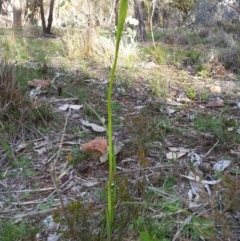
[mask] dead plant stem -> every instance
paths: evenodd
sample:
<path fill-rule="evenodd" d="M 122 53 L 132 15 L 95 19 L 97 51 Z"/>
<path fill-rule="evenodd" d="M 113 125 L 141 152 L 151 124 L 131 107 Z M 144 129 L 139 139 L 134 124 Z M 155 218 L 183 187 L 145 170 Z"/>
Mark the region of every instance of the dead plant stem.
<path fill-rule="evenodd" d="M 207 157 L 213 150 L 218 144 L 219 143 L 219 139 L 213 146 L 204 156 L 205 157 Z"/>
<path fill-rule="evenodd" d="M 63 212 L 63 214 L 70 232 L 73 233 L 73 228 L 71 224 L 68 216 L 67 211 L 64 204 L 62 195 L 61 190 L 59 184 L 59 178 L 57 177 L 56 170 L 56 165 L 59 159 L 62 149 L 63 142 L 65 133 L 66 131 L 66 127 L 67 125 L 70 112 L 70 110 L 67 115 L 66 115 L 64 127 L 61 140 L 56 158 L 55 157 L 53 164 L 52 162 L 50 172 L 52 180 L 56 189 L 57 194 L 59 198 L 60 202 Z"/>

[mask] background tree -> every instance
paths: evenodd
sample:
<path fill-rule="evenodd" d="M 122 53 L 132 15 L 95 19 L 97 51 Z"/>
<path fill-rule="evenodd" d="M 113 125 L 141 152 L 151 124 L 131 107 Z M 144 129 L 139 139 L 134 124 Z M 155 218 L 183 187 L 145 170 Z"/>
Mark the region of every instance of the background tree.
<path fill-rule="evenodd" d="M 21 0 L 13 0 L 12 4 L 13 10 L 13 27 L 14 29 L 18 29 L 21 28 L 22 24 L 22 4 Z"/>
<path fill-rule="evenodd" d="M 179 24 L 179 26 L 182 26 L 186 24 L 186 21 L 188 17 L 189 12 L 192 10 L 195 3 L 195 0 L 173 0 L 170 4 L 171 7 L 175 8 L 180 12 L 182 17 L 182 21 Z"/>
<path fill-rule="evenodd" d="M 53 16 L 54 4 L 55 0 L 51 0 L 50 3 L 49 14 L 48 19 L 48 23 L 46 27 L 46 24 L 44 10 L 43 0 L 40 0 L 39 3 L 41 19 L 43 32 L 45 34 L 52 34 L 51 31 L 52 24 L 53 20 Z"/>
<path fill-rule="evenodd" d="M 0 0 L 0 14 L 3 14 L 3 0 Z"/>
<path fill-rule="evenodd" d="M 115 0 L 115 5 L 114 9 L 115 15 L 115 26 L 119 25 L 118 24 L 118 18 L 119 4 L 119 0 Z"/>
<path fill-rule="evenodd" d="M 146 33 L 144 19 L 142 4 L 142 1 L 140 0 L 134 0 L 135 6 L 134 8 L 135 12 L 135 17 L 139 22 L 138 26 L 137 27 L 138 40 L 141 41 L 146 41 Z"/>
<path fill-rule="evenodd" d="M 53 20 L 53 16 L 54 4 L 55 0 L 51 0 L 50 3 L 49 13 L 48 20 L 48 24 L 46 29 L 46 33 L 50 34 L 51 33 L 51 29 Z"/>

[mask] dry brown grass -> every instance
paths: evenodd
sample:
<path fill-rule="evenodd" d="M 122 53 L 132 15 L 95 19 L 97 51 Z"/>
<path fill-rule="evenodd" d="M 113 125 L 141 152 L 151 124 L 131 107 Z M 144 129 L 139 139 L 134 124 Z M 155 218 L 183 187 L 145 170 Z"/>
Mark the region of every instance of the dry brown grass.
<path fill-rule="evenodd" d="M 1 59 L 0 62 L 0 110 L 1 116 L 3 116 L 10 110 L 17 109 L 21 105 L 23 100 L 23 96 L 17 83 L 16 82 L 14 75 L 14 64 L 5 61 Z"/>

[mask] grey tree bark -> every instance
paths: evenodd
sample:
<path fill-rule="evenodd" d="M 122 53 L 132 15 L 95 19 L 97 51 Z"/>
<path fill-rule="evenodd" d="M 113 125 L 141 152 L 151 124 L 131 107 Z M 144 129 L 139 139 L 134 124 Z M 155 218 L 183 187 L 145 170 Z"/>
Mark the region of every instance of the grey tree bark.
<path fill-rule="evenodd" d="M 46 30 L 46 31 L 49 35 L 51 33 L 51 29 L 53 20 L 53 16 L 54 2 L 56 1 L 52 0 L 50 2 L 49 16 L 48 19 L 48 24 Z"/>
<path fill-rule="evenodd" d="M 14 29 L 18 29 L 22 27 L 22 5 L 21 0 L 13 0 L 12 4 L 13 8 L 13 27 Z"/>
<path fill-rule="evenodd" d="M 114 9 L 115 15 L 115 26 L 119 25 L 118 24 L 118 19 L 119 5 L 119 0 L 115 0 L 115 5 Z"/>
<path fill-rule="evenodd" d="M 55 0 L 51 0 L 50 3 L 49 14 L 48 19 L 48 23 L 47 27 L 46 24 L 44 12 L 43 0 L 40 0 L 39 3 L 41 19 L 43 32 L 46 36 L 48 35 L 52 35 L 51 30 L 53 19 L 53 14 L 54 4 Z"/>
<path fill-rule="evenodd" d="M 46 25 L 44 13 L 43 0 L 40 0 L 39 2 L 40 12 L 42 25 L 43 33 L 47 32 L 46 31 Z"/>
<path fill-rule="evenodd" d="M 137 27 L 138 40 L 141 41 L 146 41 L 146 33 L 144 19 L 143 13 L 142 2 L 141 0 L 134 0 L 135 6 L 135 17 L 139 22 L 138 26 Z"/>

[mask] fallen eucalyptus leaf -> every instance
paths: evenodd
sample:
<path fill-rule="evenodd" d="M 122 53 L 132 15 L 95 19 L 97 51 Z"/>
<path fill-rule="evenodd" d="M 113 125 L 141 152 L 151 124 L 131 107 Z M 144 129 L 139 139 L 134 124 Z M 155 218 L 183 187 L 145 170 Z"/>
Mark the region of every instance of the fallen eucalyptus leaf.
<path fill-rule="evenodd" d="M 107 161 L 108 160 L 108 156 L 109 152 L 108 151 L 104 153 L 100 158 L 100 163 L 103 163 Z M 119 152 L 120 152 L 123 145 L 123 143 L 119 143 L 118 145 L 114 146 L 114 151 L 116 156 Z"/>
<path fill-rule="evenodd" d="M 104 127 L 97 125 L 93 123 L 89 123 L 88 121 L 82 120 L 81 119 L 81 123 L 86 126 L 89 127 L 91 127 L 94 131 L 98 132 L 102 132 L 106 131 Z"/>
<path fill-rule="evenodd" d="M 171 160 L 174 159 L 178 159 L 185 155 L 186 153 L 171 152 L 170 152 L 166 154 L 167 159 Z"/>
<path fill-rule="evenodd" d="M 69 108 L 69 104 L 65 104 L 61 106 L 57 109 L 65 111 Z"/>
<path fill-rule="evenodd" d="M 168 115 L 175 113 L 176 111 L 176 110 L 169 108 L 171 107 L 166 107 L 166 114 L 170 114 Z"/>
<path fill-rule="evenodd" d="M 81 109 L 83 105 L 76 105 L 70 104 L 69 107 L 70 109 L 77 110 Z"/>
<path fill-rule="evenodd" d="M 17 146 L 17 147 L 15 151 L 18 152 L 26 148 L 27 147 L 27 143 L 23 141 Z"/>
<path fill-rule="evenodd" d="M 187 154 L 189 150 L 188 150 L 184 148 L 169 147 L 170 152 L 166 153 L 166 155 L 167 159 L 171 160 L 174 159 L 178 159 Z"/>
<path fill-rule="evenodd" d="M 98 184 L 100 182 L 98 182 L 85 181 L 80 184 L 83 186 L 88 187 L 92 187 Z"/>
<path fill-rule="evenodd" d="M 43 147 L 39 149 L 35 149 L 36 152 L 40 155 L 46 152 L 47 150 L 47 148 Z"/>
<path fill-rule="evenodd" d="M 218 161 L 218 162 L 214 164 L 213 169 L 214 170 L 222 171 L 230 165 L 231 161 L 229 160 L 220 160 L 222 161 Z"/>

